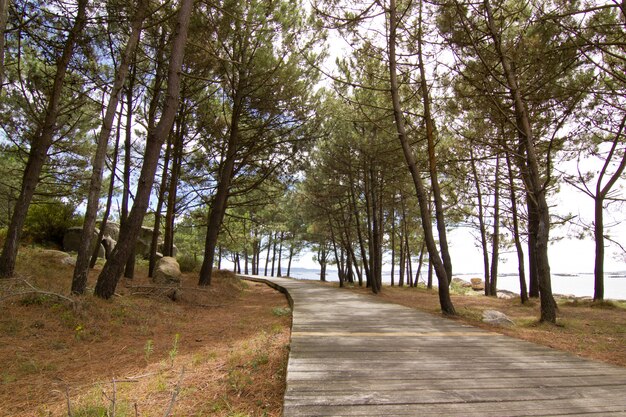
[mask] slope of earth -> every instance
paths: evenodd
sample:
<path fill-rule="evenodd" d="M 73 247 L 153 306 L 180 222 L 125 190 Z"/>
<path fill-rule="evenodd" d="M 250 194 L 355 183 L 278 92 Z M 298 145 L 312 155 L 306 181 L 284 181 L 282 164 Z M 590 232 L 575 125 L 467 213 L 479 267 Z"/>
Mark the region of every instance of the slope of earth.
<path fill-rule="evenodd" d="M 61 252 L 29 248 L 20 251 L 16 278 L 0 282 L 0 416 L 156 416 L 163 416 L 171 406 L 171 416 L 279 416 L 281 412 L 290 332 L 291 314 L 284 296 L 262 284 L 242 283 L 230 273 L 221 271 L 215 276 L 213 286 L 206 288 L 196 288 L 197 273 L 184 274 L 182 286 L 172 301 L 168 292 L 152 289 L 144 265 L 139 262 L 134 281 L 120 281 L 116 296 L 107 302 L 92 296 L 76 297 L 68 296 L 73 268 Z M 88 286 L 92 289 L 101 266 L 97 266 L 90 276 Z"/>

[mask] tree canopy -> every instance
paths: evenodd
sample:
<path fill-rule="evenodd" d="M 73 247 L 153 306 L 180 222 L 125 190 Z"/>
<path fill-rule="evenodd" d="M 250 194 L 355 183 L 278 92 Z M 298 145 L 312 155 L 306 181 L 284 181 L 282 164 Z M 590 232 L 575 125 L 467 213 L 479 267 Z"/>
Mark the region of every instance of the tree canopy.
<path fill-rule="evenodd" d="M 427 270 L 429 288 L 435 274 L 443 313 L 456 314 L 447 289 L 462 261 L 450 257 L 450 230 L 470 226 L 483 253 L 485 295 L 496 296 L 500 255 L 509 248 L 517 253 L 521 302 L 539 296 L 541 321 L 556 322 L 548 248 L 561 224 L 595 241 L 595 299 L 604 299 L 604 262 L 606 247 L 624 256 L 623 242 L 610 234 L 611 219 L 619 224 L 626 162 L 626 13 L 624 3 L 573 1 L 446 0 L 441 2 L 324 0 L 310 2 L 240 0 L 157 2 L 150 0 L 93 2 L 88 0 L 14 0 L 0 3 L 0 226 L 5 237 L 0 262 L 0 277 L 12 276 L 19 244 L 26 238 L 53 244 L 74 221 L 84 227 L 72 292 L 84 294 L 92 237 L 98 222 L 121 221 L 120 237 L 100 276 L 95 294 L 109 299 L 122 273 L 131 278 L 137 238 L 142 225 L 153 229 L 150 274 L 158 253 L 173 256 L 175 245 L 190 269 L 197 268 L 199 285 L 210 285 L 212 270 L 226 261 L 241 273 L 289 275 L 293 260 L 304 251 L 314 253 L 324 280 L 328 264 L 336 267 L 340 284 L 366 285 L 375 293 L 382 291 L 383 275 L 390 272 L 390 284 L 415 286 Z M 594 219 L 584 219 L 553 204 L 560 189 L 575 187 L 594 204 Z M 39 218 L 58 219 L 46 233 Z"/>

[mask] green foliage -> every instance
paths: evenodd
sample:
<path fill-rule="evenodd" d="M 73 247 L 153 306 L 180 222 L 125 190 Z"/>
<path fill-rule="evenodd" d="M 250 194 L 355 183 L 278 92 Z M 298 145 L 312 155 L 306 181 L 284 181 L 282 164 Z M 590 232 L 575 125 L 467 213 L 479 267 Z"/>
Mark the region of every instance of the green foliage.
<path fill-rule="evenodd" d="M 106 417 L 108 414 L 108 408 L 104 406 L 99 405 L 95 405 L 89 404 L 91 405 L 86 405 L 77 409 L 78 410 L 73 410 L 73 416 L 78 417 Z"/>
<path fill-rule="evenodd" d="M 168 354 L 170 361 L 172 367 L 173 363 L 179 352 L 178 349 L 179 348 L 180 334 L 176 333 L 172 347 L 168 353 Z"/>
<path fill-rule="evenodd" d="M 30 206 L 24 226 L 24 233 L 36 243 L 45 244 L 53 244 L 61 246 L 63 241 L 63 237 L 68 228 L 79 225 L 80 221 L 75 214 L 75 207 L 68 203 L 58 200 L 53 200 L 49 202 L 36 204 Z"/>
<path fill-rule="evenodd" d="M 151 356 L 154 351 L 154 345 L 152 340 L 150 339 L 148 340 L 147 340 L 144 346 L 144 355 L 146 362 L 147 363 L 148 363 Z"/>
<path fill-rule="evenodd" d="M 279 317 L 285 316 L 289 316 L 291 313 L 291 309 L 288 307 L 282 308 L 284 307 L 276 307 L 272 309 L 272 314 Z"/>
<path fill-rule="evenodd" d="M 47 304 L 51 300 L 50 296 L 43 294 L 28 294 L 19 301 L 20 305 L 25 306 L 31 306 L 35 305 L 40 306 Z"/>
<path fill-rule="evenodd" d="M 183 253 L 182 255 L 177 257 L 177 261 L 179 264 L 181 272 L 193 272 L 198 268 L 200 264 L 198 260 L 195 256 L 189 254 Z"/>

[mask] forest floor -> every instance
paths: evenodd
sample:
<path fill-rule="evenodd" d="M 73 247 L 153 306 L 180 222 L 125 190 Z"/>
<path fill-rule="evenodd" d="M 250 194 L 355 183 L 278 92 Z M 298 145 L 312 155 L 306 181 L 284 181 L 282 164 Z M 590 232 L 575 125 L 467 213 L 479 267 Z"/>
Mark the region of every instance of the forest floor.
<path fill-rule="evenodd" d="M 116 296 L 107 302 L 90 295 L 82 297 L 68 296 L 73 267 L 63 262 L 67 255 L 57 251 L 22 248 L 19 255 L 16 279 L 0 280 L 0 416 L 164 416 L 173 403 L 172 416 L 281 416 L 290 333 L 291 313 L 285 296 L 262 284 L 240 282 L 232 273 L 221 272 L 214 275 L 212 287 L 196 288 L 197 274 L 185 274 L 175 302 L 158 291 L 140 286 L 149 286 L 145 265 L 138 263 L 135 280 L 119 282 Z M 29 284 L 40 290 L 57 293 L 69 299 L 31 291 Z M 88 285 L 92 290 L 101 265 L 90 276 Z"/>
<path fill-rule="evenodd" d="M 558 298 L 557 326 L 539 322 L 539 300 L 534 299 L 525 304 L 521 304 L 519 297 L 507 300 L 493 297 L 486 297 L 479 292 L 453 285 L 452 290 L 452 300 L 458 315 L 454 319 L 479 327 L 560 350 L 569 352 L 576 355 L 626 367 L 626 302 L 622 301 L 597 302 L 563 298 Z M 437 290 L 429 290 L 423 287 L 411 288 L 386 285 L 379 295 L 373 295 L 370 289 L 356 286 L 346 288 L 409 307 L 439 315 L 441 314 Z M 495 326 L 481 322 L 483 310 L 496 310 L 504 313 L 516 323 L 512 326 Z M 339 285 L 336 283 L 322 283 L 322 285 Z"/>

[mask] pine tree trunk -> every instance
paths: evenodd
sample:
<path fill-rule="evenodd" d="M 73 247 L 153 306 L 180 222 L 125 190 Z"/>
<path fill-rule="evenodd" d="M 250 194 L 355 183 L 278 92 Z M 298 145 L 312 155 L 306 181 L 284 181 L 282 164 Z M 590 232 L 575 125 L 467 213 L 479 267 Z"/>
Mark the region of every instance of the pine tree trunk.
<path fill-rule="evenodd" d="M 391 262 L 390 281 L 392 288 L 395 284 L 395 257 L 396 259 L 395 252 L 395 222 L 396 224 L 395 217 L 395 210 L 392 208 L 391 216 L 390 216 L 392 224 L 390 241 L 391 251 Z"/>
<path fill-rule="evenodd" d="M 490 296 L 497 296 L 498 260 L 499 262 L 499 241 L 500 211 L 499 207 L 500 199 L 500 181 L 499 177 L 500 161 L 500 156 L 497 154 L 496 162 L 496 166 L 494 190 L 494 209 L 493 220 L 494 224 L 493 227 L 492 250 L 490 277 Z"/>
<path fill-rule="evenodd" d="M 8 12 L 9 4 L 10 0 L 0 0 L 0 93 L 2 92 L 4 81 L 5 45 L 5 34 L 8 18 Z"/>
<path fill-rule="evenodd" d="M 220 169 L 217 189 L 210 208 L 205 245 L 205 252 L 198 285 L 205 286 L 210 285 L 214 259 L 214 252 L 223 218 L 226 210 L 230 186 L 234 171 L 237 148 L 239 140 L 239 123 L 243 107 L 243 103 L 242 88 L 245 83 L 243 73 L 239 73 L 239 82 L 236 89 L 230 123 L 230 131 L 227 146 L 226 157 Z"/>
<path fill-rule="evenodd" d="M 528 170 L 530 196 L 537 208 L 537 219 L 536 252 L 537 276 L 539 285 L 541 310 L 540 321 L 545 322 L 556 323 L 556 305 L 552 293 L 548 249 L 550 222 L 549 209 L 546 199 L 546 192 L 545 185 L 541 182 L 538 159 L 535 147 L 535 141 L 524 99 L 518 85 L 517 75 L 514 71 L 509 56 L 503 51 L 500 39 L 494 26 L 494 20 L 489 0 L 484 0 L 485 8 L 487 12 L 488 27 L 507 81 L 509 91 L 513 102 L 516 119 L 517 129 L 525 145 Z"/>
<path fill-rule="evenodd" d="M 122 205 L 121 210 L 120 229 L 127 220 L 129 215 L 130 195 L 130 185 L 132 142 L 133 110 L 133 95 L 137 69 L 134 64 L 126 91 L 126 101 L 127 105 L 124 148 L 125 148 L 123 183 Z M 125 261 L 124 276 L 132 280 L 134 274 L 135 256 L 134 244 L 133 249 Z"/>
<path fill-rule="evenodd" d="M 507 151 L 506 155 L 506 159 L 508 171 L 510 192 L 511 208 L 513 224 L 513 234 L 518 260 L 518 268 L 520 287 L 520 296 L 522 305 L 528 301 L 528 295 L 526 283 L 523 248 L 521 242 L 519 227 L 519 219 L 517 207 L 517 198 L 515 190 L 514 179 L 509 153 Z"/>
<path fill-rule="evenodd" d="M 126 223 L 121 227 L 119 240 L 110 257 L 105 264 L 96 284 L 95 295 L 108 300 L 114 293 L 125 263 L 133 249 L 136 237 L 140 230 L 144 216 L 148 206 L 161 148 L 172 127 L 179 101 L 181 71 L 190 18 L 193 7 L 193 0 L 181 0 L 173 40 L 168 72 L 167 92 L 161 117 L 155 129 L 148 132 L 142 169 L 140 175 L 136 198 Z"/>
<path fill-rule="evenodd" d="M 271 271 L 271 275 L 273 278 L 275 273 L 276 257 L 276 251 L 278 243 L 278 232 L 275 232 L 274 241 L 272 249 L 272 254 Z"/>
<path fill-rule="evenodd" d="M 484 292 L 485 296 L 491 295 L 489 259 L 487 239 L 486 229 L 484 221 L 484 212 L 482 192 L 479 177 L 477 171 L 476 164 L 473 152 L 472 145 L 469 146 L 470 155 L 470 164 L 474 181 L 476 187 L 479 229 L 480 233 L 483 262 L 484 280 Z"/>
<path fill-rule="evenodd" d="M 396 32 L 397 28 L 396 11 L 396 0 L 390 0 L 389 17 L 389 35 L 388 39 L 389 51 L 390 92 L 391 92 L 394 114 L 394 118 L 399 140 L 416 189 L 416 194 L 418 199 L 425 239 L 431 261 L 438 279 L 439 287 L 439 298 L 441 309 L 444 314 L 452 315 L 456 314 L 449 292 L 449 278 L 445 267 L 438 252 L 432 229 L 432 224 L 427 195 L 415 158 L 412 152 L 406 132 L 400 100 L 396 65 Z"/>
<path fill-rule="evenodd" d="M 537 264 L 536 246 L 538 221 L 537 216 L 537 210 L 531 195 L 528 191 L 526 194 L 527 201 L 528 221 L 528 241 L 529 263 L 529 297 L 534 298 L 539 298 L 539 286 Z"/>
<path fill-rule="evenodd" d="M 160 234 L 162 213 L 168 179 L 169 166 L 172 144 L 172 135 L 168 135 L 168 136 L 164 158 L 158 197 L 157 204 L 154 215 L 154 222 L 149 252 L 149 256 L 148 277 L 153 277 L 154 270 L 157 260 L 158 242 Z"/>
<path fill-rule="evenodd" d="M 601 170 L 596 184 L 596 188 L 594 200 L 595 218 L 594 228 L 595 248 L 594 275 L 594 300 L 604 300 L 604 230 L 603 203 L 609 193 L 615 184 L 621 177 L 626 168 L 626 151 L 624 151 L 619 165 L 609 180 L 606 185 L 602 186 L 603 179 L 612 160 L 618 144 L 621 143 L 622 134 L 626 126 L 626 115 L 624 115 L 619 129 L 615 136 L 611 149 Z M 622 11 L 626 22 L 626 3 L 622 3 Z"/>
<path fill-rule="evenodd" d="M 268 276 L 268 268 L 270 255 L 272 243 L 273 239 L 272 240 L 273 235 L 270 231 L 268 238 L 266 255 L 264 271 L 264 276 Z"/>
<path fill-rule="evenodd" d="M 180 175 L 184 145 L 184 140 L 186 133 L 186 118 L 184 112 L 181 110 L 181 128 L 178 135 L 176 135 L 174 142 L 173 159 L 168 194 L 167 207 L 165 219 L 164 241 L 163 256 L 174 256 L 174 223 L 176 211 L 177 192 Z"/>
<path fill-rule="evenodd" d="M 419 25 L 417 33 L 417 48 L 418 66 L 420 73 L 420 86 L 423 106 L 426 131 L 428 153 L 429 169 L 432 190 L 435 209 L 435 214 L 441 252 L 441 256 L 448 280 L 448 286 L 451 282 L 453 270 L 447 239 L 443 202 L 438 178 L 436 157 L 435 150 L 435 130 L 434 121 L 431 114 L 431 100 L 426 79 L 426 74 L 422 50 L 422 4 L 420 1 L 419 12 Z"/>
<path fill-rule="evenodd" d="M 417 270 L 415 276 L 414 283 L 414 287 L 418 287 L 417 286 L 419 282 L 419 278 L 421 274 L 421 270 L 423 262 L 423 258 L 425 250 L 425 245 L 423 242 L 420 249 L 420 251 Z"/>
<path fill-rule="evenodd" d="M 61 99 L 67 71 L 78 39 L 83 33 L 87 20 L 87 11 L 88 0 L 79 0 L 76 18 L 65 42 L 62 53 L 56 64 L 56 69 L 53 83 L 48 100 L 43 122 L 38 129 L 33 138 L 24 172 L 19 196 L 15 204 L 0 258 L 0 278 L 13 277 L 18 249 L 23 227 L 29 207 L 39 182 L 40 174 L 47 157 L 47 153 L 52 143 L 54 135 L 57 130 L 56 124 L 59 113 Z"/>
<path fill-rule="evenodd" d="M 281 267 L 282 253 L 284 236 L 284 232 L 281 231 L 280 238 L 279 249 L 278 254 L 277 277 L 281 277 L 282 275 Z"/>
<path fill-rule="evenodd" d="M 118 120 L 116 132 L 116 138 L 111 165 L 111 175 L 106 204 L 105 209 L 100 226 L 100 229 L 97 242 L 102 242 L 110 213 L 113 199 L 113 194 L 115 187 L 115 181 L 119 151 L 119 145 L 121 133 L 121 124 L 123 109 L 123 103 L 121 104 L 118 116 Z M 90 269 L 93 269 L 97 261 L 99 252 L 99 245 L 97 245 L 91 255 L 89 266 Z M 108 258 L 109 253 L 106 253 L 106 257 Z"/>
<path fill-rule="evenodd" d="M 293 247 L 290 247 L 289 252 L 288 264 L 287 269 L 287 275 L 285 276 L 290 277 L 291 275 L 291 268 L 292 262 L 294 255 L 294 251 Z M 257 273 L 258 275 L 258 270 Z"/>
<path fill-rule="evenodd" d="M 92 162 L 93 168 L 90 183 L 84 222 L 80 237 L 76 263 L 73 275 L 72 288 L 72 294 L 84 294 L 88 276 L 90 251 L 97 215 L 105 160 L 114 120 L 121 94 L 132 59 L 139 41 L 143 21 L 148 12 L 144 0 L 138 0 L 134 18 L 132 19 L 130 35 L 120 61 L 120 64 L 115 77 L 102 125 L 97 141 L 96 152 Z M 99 246 L 100 242 L 95 245 Z"/>

